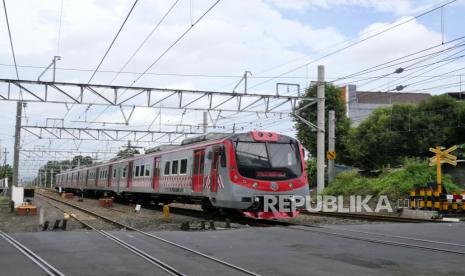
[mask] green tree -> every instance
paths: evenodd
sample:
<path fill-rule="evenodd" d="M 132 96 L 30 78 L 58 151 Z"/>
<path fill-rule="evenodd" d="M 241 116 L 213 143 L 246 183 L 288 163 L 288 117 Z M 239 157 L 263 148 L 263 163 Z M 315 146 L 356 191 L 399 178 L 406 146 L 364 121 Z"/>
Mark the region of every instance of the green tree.
<path fill-rule="evenodd" d="M 411 138 L 408 134 L 411 127 L 408 118 L 415 108 L 413 105 L 395 105 L 391 107 L 381 108 L 377 109 L 356 128 L 352 129 L 346 142 L 351 165 L 364 169 L 379 169 L 386 165 L 396 165 L 401 163 L 405 157 L 412 157 L 416 156 L 416 148 L 417 150 L 416 140 Z"/>
<path fill-rule="evenodd" d="M 396 104 L 391 107 L 377 109 L 356 128 L 352 129 L 346 142 L 347 150 L 352 159 L 350 163 L 355 166 L 368 170 L 379 169 L 387 165 L 394 166 L 400 165 L 406 157 L 413 158 L 426 158 L 432 156 L 428 148 L 439 146 L 449 147 L 453 145 L 463 144 L 465 135 L 465 103 L 445 95 L 434 96 L 423 101 L 416 106 L 401 104 Z"/>
<path fill-rule="evenodd" d="M 136 149 L 131 148 L 127 148 L 123 150 L 121 150 L 118 152 L 117 157 L 125 158 L 128 157 L 133 157 L 135 155 L 141 153 Z"/>
<path fill-rule="evenodd" d="M 335 110 L 336 124 L 336 138 L 337 136 L 336 150 L 338 153 L 338 162 L 343 163 L 351 159 L 348 159 L 346 142 L 350 127 L 350 120 L 346 116 L 346 109 L 341 94 L 341 89 L 330 84 L 326 84 L 325 89 L 325 117 L 326 121 L 325 125 L 326 129 L 326 150 L 328 147 L 328 110 Z M 316 156 L 317 140 L 317 132 L 294 115 L 293 118 L 297 132 L 297 137 L 302 143 L 305 148 L 314 156 Z M 311 106 L 304 108 L 297 113 L 299 116 L 311 122 L 316 124 L 317 120 L 317 104 L 310 105 Z M 304 97 L 317 98 L 317 86 L 312 84 L 306 91 Z M 309 103 L 305 101 L 301 101 L 298 106 L 299 109 Z"/>
<path fill-rule="evenodd" d="M 11 166 L 7 164 L 6 166 L 0 166 L 0 179 L 7 178 L 9 178 L 8 179 L 10 183 L 12 179 L 13 171 L 12 166 Z"/>

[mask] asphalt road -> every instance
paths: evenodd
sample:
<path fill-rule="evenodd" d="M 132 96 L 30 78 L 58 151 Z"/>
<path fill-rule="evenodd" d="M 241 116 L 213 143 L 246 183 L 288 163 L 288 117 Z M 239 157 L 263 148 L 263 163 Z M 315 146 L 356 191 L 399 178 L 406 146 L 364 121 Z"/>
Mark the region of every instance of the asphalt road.
<path fill-rule="evenodd" d="M 178 231 L 152 232 L 154 234 L 171 240 L 263 275 L 427 275 L 450 274 L 463 275 L 464 256 L 415 248 L 407 248 L 350 239 L 295 229 L 273 227 L 201 232 L 184 232 Z M 11 235 L 67 275 L 165 275 L 162 271 L 138 256 L 94 232 L 56 232 L 22 233 Z M 112 233 L 189 275 L 241 275 L 217 264 L 213 264 L 195 256 L 136 233 L 116 231 Z M 368 225 L 354 225 L 328 226 L 335 231 L 344 233 L 344 229 L 358 230 L 436 240 L 445 242 L 464 243 L 465 224 L 370 224 Z M 0 241 L 0 256 L 8 256 L 8 262 L 4 257 L 0 259 L 1 271 L 0 275 L 41 275 L 39 270 L 32 263 L 4 241 Z"/>

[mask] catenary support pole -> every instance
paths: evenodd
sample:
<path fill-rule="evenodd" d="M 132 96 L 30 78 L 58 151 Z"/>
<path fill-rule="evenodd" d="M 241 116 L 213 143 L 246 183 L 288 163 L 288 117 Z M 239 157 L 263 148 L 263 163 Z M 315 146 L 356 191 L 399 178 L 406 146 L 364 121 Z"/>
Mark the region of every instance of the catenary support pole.
<path fill-rule="evenodd" d="M 317 99 L 317 148 L 317 192 L 319 193 L 323 192 L 325 185 L 325 74 L 323 65 L 318 65 L 318 76 Z"/>
<path fill-rule="evenodd" d="M 18 186 L 18 181 L 20 150 L 21 128 L 22 115 L 22 111 L 23 103 L 20 101 L 17 102 L 16 117 L 15 133 L 14 150 L 13 172 L 12 185 L 13 186 Z"/>
<path fill-rule="evenodd" d="M 335 152 L 335 145 L 336 141 L 335 134 L 335 125 L 336 121 L 335 116 L 335 111 L 331 109 L 328 113 L 328 151 L 331 152 Z M 333 159 L 328 159 L 328 183 L 332 183 L 335 177 L 335 160 Z"/>
<path fill-rule="evenodd" d="M 203 133 L 207 133 L 208 120 L 208 116 L 207 112 L 203 112 Z"/>

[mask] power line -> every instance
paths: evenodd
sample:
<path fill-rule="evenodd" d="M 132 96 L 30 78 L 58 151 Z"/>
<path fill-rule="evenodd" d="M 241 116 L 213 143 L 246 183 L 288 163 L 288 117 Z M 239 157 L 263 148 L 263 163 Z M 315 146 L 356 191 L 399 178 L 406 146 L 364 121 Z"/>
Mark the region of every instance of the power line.
<path fill-rule="evenodd" d="M 61 36 L 62 22 L 63 8 L 63 4 L 64 0 L 61 0 L 60 11 L 59 26 L 58 30 L 57 43 L 57 53 L 58 57 L 60 53 L 60 44 Z"/>
<path fill-rule="evenodd" d="M 382 75 L 377 79 L 372 79 L 360 85 L 363 86 L 376 81 L 387 76 L 404 73 L 406 71 L 417 69 L 419 70 L 405 76 L 400 77 L 400 79 L 407 77 L 423 70 L 426 65 L 418 66 L 413 68 L 412 66 L 422 63 L 430 59 L 433 59 L 443 54 L 458 48 L 465 46 L 465 43 L 460 43 L 445 49 L 439 51 L 431 53 L 415 58 L 405 61 L 393 64 L 374 70 L 376 71 L 395 66 L 401 64 L 419 59 L 421 59 L 404 67 L 400 67 L 389 73 Z M 461 57 L 450 58 L 464 51 L 463 49 L 459 51 L 440 60 L 430 64 L 433 65 L 446 61 L 452 62 Z M 374 88 L 371 90 L 376 90 L 379 88 Z"/>
<path fill-rule="evenodd" d="M 407 81 L 414 79 L 426 73 L 432 72 L 433 71 L 444 66 L 453 62 L 457 60 L 452 59 L 451 60 L 433 67 L 434 68 L 421 68 L 399 78 L 398 78 L 396 83 L 399 85 L 399 84 L 404 83 Z M 459 51 L 442 59 L 442 61 L 447 59 L 453 56 L 465 51 L 465 49 L 463 49 Z M 378 87 L 382 87 L 378 85 L 376 89 L 375 87 L 375 91 Z M 419 74 L 416 74 L 420 72 L 423 72 Z M 450 71 L 453 72 L 455 71 Z"/>
<path fill-rule="evenodd" d="M 93 78 L 102 64 L 108 54 L 115 42 L 126 23 L 131 14 L 135 7 L 138 2 L 138 0 L 135 0 L 130 10 L 113 39 L 106 51 L 104 55 L 100 61 L 97 67 L 94 71 L 88 82 L 89 84 Z"/>
<path fill-rule="evenodd" d="M 380 68 L 377 68 L 409 57 L 411 57 L 421 53 L 452 43 L 457 41 L 462 40 L 465 38 L 465 36 L 460 36 L 462 37 L 459 37 L 444 43 L 445 44 L 438 44 L 404 56 L 390 60 L 375 66 L 370 67 L 340 78 L 333 81 L 334 82 L 342 80 L 369 73 L 387 68 L 400 64 L 405 63 L 403 62 L 397 63 L 397 64 L 384 67 Z M 440 51 L 445 51 L 449 49 L 457 46 L 457 44 L 455 45 L 450 47 L 442 50 Z M 427 54 L 423 56 L 421 56 L 418 58 L 424 57 L 429 55 L 431 54 Z M 410 60 L 408 61 L 411 61 L 417 59 L 415 58 Z M 377 70 L 372 70 L 375 69 Z"/>
<path fill-rule="evenodd" d="M 376 37 L 386 32 L 403 25 L 416 19 L 422 17 L 443 7 L 453 3 L 458 0 L 452 0 L 444 3 L 438 6 L 425 11 L 413 17 L 408 18 L 408 19 L 393 25 L 383 30 L 372 35 L 366 37 L 355 42 L 324 55 L 316 59 L 299 66 L 287 71 L 267 80 L 258 83 L 248 88 L 253 88 L 261 85 L 270 81 L 297 70 L 321 60 L 328 57 L 341 52 L 352 47 L 357 45 L 372 38 Z"/>
<path fill-rule="evenodd" d="M 196 21 L 191 24 L 189 28 L 170 45 L 159 57 L 139 75 L 129 86 L 130 87 L 131 87 L 139 80 L 156 64 L 184 37 L 213 9 L 221 0 L 217 0 L 214 4 L 209 7 Z M 109 108 L 107 106 L 98 116 L 93 119 L 96 120 Z M 123 95 L 125 91 L 124 90 Z"/>
<path fill-rule="evenodd" d="M 133 59 L 145 44 L 151 37 L 153 34 L 159 27 L 161 25 L 177 4 L 180 0 L 175 0 L 174 2 L 166 12 L 163 16 L 140 44 L 130 57 L 120 69 L 110 83 L 111 84 L 115 81 L 117 77 L 121 74 L 126 67 Z"/>
<path fill-rule="evenodd" d="M 137 48 L 124 64 L 116 73 L 115 71 L 116 74 L 110 82 L 109 85 L 111 85 L 118 77 L 138 53 L 159 27 L 161 25 L 177 4 L 180 0 L 175 0 L 173 4 L 170 7 L 165 13 L 155 26 L 147 35 L 143 41 L 141 42 Z M 107 109 L 108 111 L 108 107 L 107 106 L 96 118 L 96 119 L 100 117 Z M 77 117 L 80 118 L 85 112 L 89 111 L 87 109 Z"/>
<path fill-rule="evenodd" d="M 90 78 L 87 83 L 90 84 L 90 83 L 105 59 L 109 52 L 113 46 L 120 33 L 125 25 L 127 21 L 139 0 L 135 0 L 130 10 L 124 20 L 113 39 L 99 63 L 95 70 L 93 72 Z M 63 118 L 66 118 L 69 113 L 71 110 L 75 105 L 73 103 L 71 106 L 64 115 Z"/>
<path fill-rule="evenodd" d="M 19 81 L 18 65 L 17 67 L 17 65 L 15 53 L 13 43 L 9 22 L 6 5 L 5 0 L 3 0 L 3 4 L 5 17 L 9 36 L 10 46 L 12 53 L 14 63 L 15 67 L 16 76 Z"/>
<path fill-rule="evenodd" d="M 180 40 L 187 35 L 190 31 L 191 30 L 213 9 L 221 0 L 217 0 L 214 4 L 207 9 L 196 21 L 192 23 L 190 27 L 169 46 L 159 57 L 155 59 L 155 61 L 144 70 L 140 76 L 135 79 L 132 83 L 131 86 L 137 82 L 141 78 L 169 52 Z"/>

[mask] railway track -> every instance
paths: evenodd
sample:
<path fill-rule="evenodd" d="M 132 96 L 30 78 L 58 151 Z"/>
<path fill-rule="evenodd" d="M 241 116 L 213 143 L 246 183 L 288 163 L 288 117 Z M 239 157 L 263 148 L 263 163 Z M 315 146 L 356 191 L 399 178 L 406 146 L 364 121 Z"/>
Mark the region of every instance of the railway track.
<path fill-rule="evenodd" d="M 13 237 L 2 231 L 0 231 L 0 236 L 13 246 L 24 255 L 33 262 L 48 275 L 53 276 L 63 276 L 66 274 L 64 274 L 57 269 L 52 265 L 43 259 L 26 246 L 15 239 Z"/>
<path fill-rule="evenodd" d="M 118 226 L 122 229 L 129 230 L 158 241 L 171 246 L 180 250 L 185 251 L 209 261 L 220 265 L 234 271 L 237 273 L 241 273 L 245 275 L 260 275 L 249 270 L 219 259 L 201 252 L 152 234 L 109 218 L 72 203 L 67 202 L 41 193 L 35 193 L 45 198 L 76 209 L 112 224 Z M 93 230 L 123 247 L 129 250 L 135 254 L 145 259 L 171 275 L 186 275 L 168 264 L 152 256 L 146 252 L 138 248 L 110 233 L 106 231 L 100 230 L 74 216 L 72 217 L 74 218 L 86 227 Z M 50 204 L 63 212 L 70 212 L 54 204 L 49 201 L 46 201 Z"/>
<path fill-rule="evenodd" d="M 337 229 L 329 227 L 297 224 L 289 223 L 288 228 L 300 231 L 304 231 L 354 240 L 399 247 L 410 248 L 414 248 L 443 253 L 460 255 L 465 256 L 465 244 L 461 244 L 438 241 L 425 239 L 421 239 L 412 237 L 392 235 L 347 229 Z M 382 237 L 385 239 L 373 238 L 373 236 Z M 410 241 L 411 243 L 403 242 L 405 241 Z M 431 244 L 435 244 L 437 246 L 431 246 Z M 352 233 L 350 235 L 346 232 Z"/>
<path fill-rule="evenodd" d="M 304 215 L 311 215 L 318 216 L 333 217 L 362 220 L 373 221 L 397 222 L 404 223 L 417 223 L 434 222 L 439 223 L 444 222 L 439 220 L 421 219 L 408 218 L 402 217 L 395 217 L 383 215 L 372 215 L 357 213 L 352 213 L 330 212 L 314 212 L 302 211 L 301 214 Z"/>

